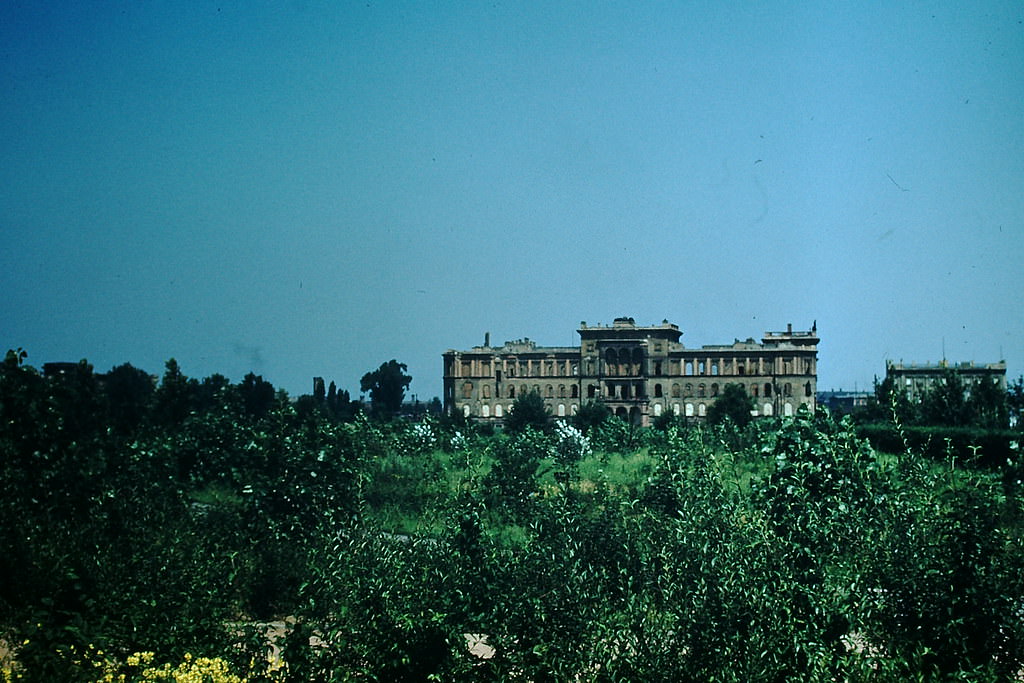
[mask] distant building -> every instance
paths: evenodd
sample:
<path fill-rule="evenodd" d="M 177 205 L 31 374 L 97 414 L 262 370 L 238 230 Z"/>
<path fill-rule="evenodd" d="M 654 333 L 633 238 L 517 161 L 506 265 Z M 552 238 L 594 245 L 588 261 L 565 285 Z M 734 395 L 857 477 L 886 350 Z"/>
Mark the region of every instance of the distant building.
<path fill-rule="evenodd" d="M 803 405 L 814 410 L 817 378 L 817 325 L 806 331 L 766 332 L 760 343 L 751 338 L 727 344 L 688 349 L 680 342 L 681 330 L 666 320 L 659 325 L 637 326 L 633 318 L 617 318 L 612 325 L 580 326 L 581 346 L 543 347 L 526 338 L 492 347 L 487 334 L 483 345 L 465 351 L 449 350 L 443 354 L 444 410 L 484 421 L 502 421 L 517 397 L 534 390 L 540 394 L 554 417 L 569 417 L 588 401 L 600 400 L 615 414 L 640 426 L 665 413 L 701 419 L 727 384 L 740 384 L 755 401 L 755 415 L 791 415 Z"/>
<path fill-rule="evenodd" d="M 970 387 L 984 381 L 994 382 L 1002 392 L 1007 390 L 1005 361 L 986 364 L 977 364 L 973 362 L 951 363 L 943 361 L 937 364 L 910 364 L 886 362 L 886 377 L 892 380 L 893 389 L 903 391 L 911 401 L 918 401 L 931 387 L 942 379 L 949 370 L 955 372 L 964 383 L 965 389 L 969 391 Z"/>
<path fill-rule="evenodd" d="M 817 392 L 817 402 L 819 406 L 824 406 L 832 412 L 848 415 L 853 413 L 857 409 L 867 407 L 875 398 L 875 393 L 867 391 L 855 391 L 834 390 Z"/>

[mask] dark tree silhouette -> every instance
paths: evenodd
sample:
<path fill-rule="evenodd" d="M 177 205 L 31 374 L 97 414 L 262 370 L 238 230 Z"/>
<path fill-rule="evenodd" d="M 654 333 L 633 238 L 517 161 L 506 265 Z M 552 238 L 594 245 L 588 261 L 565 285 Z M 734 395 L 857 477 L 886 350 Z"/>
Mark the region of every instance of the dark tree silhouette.
<path fill-rule="evenodd" d="M 363 392 L 369 392 L 374 411 L 378 414 L 387 417 L 392 416 L 400 410 L 404 398 L 405 392 L 412 380 L 411 376 L 406 374 L 407 366 L 393 359 L 380 366 L 377 370 L 367 373 L 362 377 L 360 385 Z"/>

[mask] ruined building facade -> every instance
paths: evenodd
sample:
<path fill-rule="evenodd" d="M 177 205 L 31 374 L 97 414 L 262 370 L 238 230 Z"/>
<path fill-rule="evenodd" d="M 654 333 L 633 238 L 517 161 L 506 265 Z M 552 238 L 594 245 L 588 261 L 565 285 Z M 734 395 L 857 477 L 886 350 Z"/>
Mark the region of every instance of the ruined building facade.
<path fill-rule="evenodd" d="M 953 372 L 964 382 L 965 391 L 969 392 L 971 387 L 982 382 L 993 382 L 1001 393 L 1005 393 L 1007 389 L 1006 373 L 1007 369 L 1005 360 L 995 363 L 975 364 L 974 362 L 950 363 L 944 360 L 938 363 L 908 364 L 886 361 L 886 376 L 892 380 L 894 389 L 904 391 L 908 399 L 914 402 L 918 401 L 937 384 L 944 381 L 947 372 Z"/>
<path fill-rule="evenodd" d="M 543 347 L 528 339 L 510 341 L 493 348 L 487 335 L 484 344 L 465 351 L 449 350 L 444 353 L 444 409 L 482 421 L 502 421 L 517 397 L 534 390 L 540 394 L 554 417 L 570 417 L 589 401 L 601 400 L 614 414 L 643 426 L 666 412 L 695 419 L 703 418 L 727 384 L 740 384 L 754 401 L 756 415 L 791 415 L 803 405 L 813 410 L 817 387 L 817 325 L 806 331 L 767 332 L 759 344 L 753 339 L 689 349 L 682 344 L 680 327 L 665 321 L 661 325 L 640 326 L 631 318 L 617 318 L 612 325 L 579 325 L 580 346 Z"/>

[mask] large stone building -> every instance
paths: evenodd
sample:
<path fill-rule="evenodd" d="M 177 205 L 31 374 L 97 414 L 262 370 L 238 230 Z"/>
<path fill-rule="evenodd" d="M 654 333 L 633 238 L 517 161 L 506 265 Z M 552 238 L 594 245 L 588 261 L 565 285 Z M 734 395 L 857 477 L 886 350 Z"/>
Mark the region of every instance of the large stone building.
<path fill-rule="evenodd" d="M 965 390 L 969 392 L 971 387 L 983 381 L 993 382 L 1003 392 L 1007 391 L 1006 373 L 1007 367 L 1005 361 L 985 364 L 976 364 L 972 362 L 950 363 L 944 360 L 938 363 L 908 364 L 886 361 L 886 377 L 892 380 L 894 389 L 903 390 L 910 401 L 919 401 L 925 392 L 945 377 L 946 373 L 952 371 L 964 382 Z"/>
<path fill-rule="evenodd" d="M 818 338 L 815 325 L 808 331 L 793 331 L 791 324 L 785 332 L 767 332 L 759 344 L 753 338 L 724 345 L 713 345 L 690 349 L 681 344 L 679 327 L 666 321 L 659 325 L 638 326 L 632 318 L 617 318 L 612 325 L 579 326 L 581 346 L 543 347 L 528 339 L 505 342 L 502 346 L 492 347 L 487 334 L 483 345 L 465 351 L 449 350 L 444 353 L 444 408 L 478 420 L 501 421 L 517 397 L 529 391 L 539 392 L 553 416 L 571 417 L 585 402 L 600 400 L 618 416 L 644 426 L 665 412 L 696 419 L 702 418 L 727 384 L 740 384 L 755 401 L 755 415 L 792 415 L 801 405 L 813 409 L 816 395 Z"/>

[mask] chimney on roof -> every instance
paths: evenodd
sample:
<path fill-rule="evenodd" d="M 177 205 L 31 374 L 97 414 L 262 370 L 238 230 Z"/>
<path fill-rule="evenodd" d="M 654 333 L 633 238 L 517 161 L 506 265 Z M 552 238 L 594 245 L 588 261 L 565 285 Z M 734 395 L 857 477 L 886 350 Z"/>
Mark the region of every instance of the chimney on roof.
<path fill-rule="evenodd" d="M 485 336 L 484 345 L 486 347 L 490 347 L 490 339 L 489 332 L 485 332 Z"/>
<path fill-rule="evenodd" d="M 787 323 L 787 334 L 792 334 L 792 323 Z"/>

